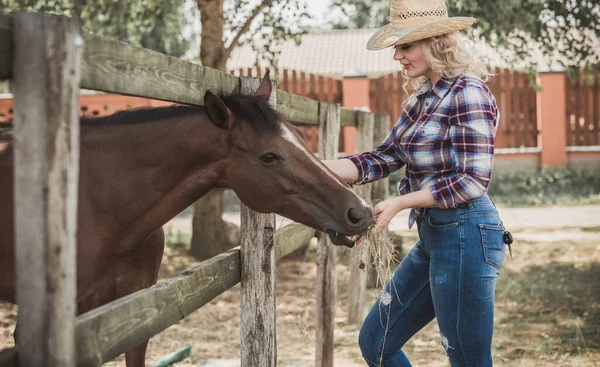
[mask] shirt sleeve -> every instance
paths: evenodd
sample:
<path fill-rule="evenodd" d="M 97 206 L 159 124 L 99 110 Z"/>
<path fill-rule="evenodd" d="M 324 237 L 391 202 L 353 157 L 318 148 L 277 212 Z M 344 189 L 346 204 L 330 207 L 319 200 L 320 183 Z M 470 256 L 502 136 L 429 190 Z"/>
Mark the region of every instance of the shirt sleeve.
<path fill-rule="evenodd" d="M 372 151 L 343 157 L 350 160 L 357 166 L 359 173 L 359 177 L 355 184 L 361 185 L 387 177 L 392 173 L 403 167 L 405 163 L 397 149 L 396 138 L 396 132 L 398 124 L 396 124 L 381 144 Z"/>
<path fill-rule="evenodd" d="M 455 94 L 454 107 L 450 113 L 449 119 L 450 127 L 449 137 L 452 144 L 454 157 L 456 164 L 456 172 L 435 182 L 431 188 L 437 207 L 448 209 L 482 196 L 486 193 L 492 170 L 494 151 L 494 141 L 497 125 L 498 111 L 494 98 L 489 91 L 480 86 L 467 85 Z"/>

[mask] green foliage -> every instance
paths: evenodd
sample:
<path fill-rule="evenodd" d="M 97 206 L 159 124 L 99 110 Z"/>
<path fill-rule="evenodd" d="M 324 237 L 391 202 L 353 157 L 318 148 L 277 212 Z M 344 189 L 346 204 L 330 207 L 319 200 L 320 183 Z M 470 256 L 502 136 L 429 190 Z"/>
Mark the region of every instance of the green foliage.
<path fill-rule="evenodd" d="M 378 28 L 388 23 L 389 23 L 389 1 L 375 0 L 349 0 L 351 1 L 334 0 L 332 6 L 340 9 L 346 17 L 345 19 L 341 20 L 334 24 L 334 28 L 341 29 L 345 29 Z"/>
<path fill-rule="evenodd" d="M 575 69 L 591 71 L 600 70 L 600 52 L 597 46 L 600 39 L 600 3 L 596 0 L 448 0 L 446 2 L 450 16 L 470 16 L 478 19 L 474 26 L 477 34 L 492 46 L 509 51 L 504 54 L 508 62 L 523 62 L 531 59 L 532 55 L 541 52 L 548 59 L 555 59 L 567 69 Z M 336 24 L 336 28 L 350 28 L 379 27 L 389 22 L 389 0 L 334 0 L 334 7 L 340 8 L 347 18 Z M 528 67 L 533 69 L 536 65 L 530 61 Z M 532 42 L 538 43 L 532 48 Z"/>
<path fill-rule="evenodd" d="M 286 41 L 292 39 L 298 44 L 302 34 L 307 33 L 307 27 L 302 25 L 310 16 L 307 12 L 305 0 L 274 0 L 268 1 L 264 0 L 259 3 L 254 0 L 224 0 L 224 7 L 224 31 L 226 38 L 225 43 L 228 49 L 232 49 L 239 45 L 248 44 L 257 54 L 256 65 L 262 59 L 274 64 L 281 50 L 281 45 Z M 262 8 L 259 13 L 255 14 L 256 10 Z"/>
<path fill-rule="evenodd" d="M 5 13 L 20 10 L 38 12 L 67 16 L 78 16 L 84 30 L 107 37 L 114 38 L 135 45 L 147 48 L 169 55 L 177 57 L 183 56 L 190 46 L 189 41 L 182 36 L 182 28 L 186 25 L 183 10 L 183 1 L 161 0 L 132 0 L 125 2 L 118 0 L 0 0 L 0 7 Z"/>
<path fill-rule="evenodd" d="M 600 170 L 577 170 L 565 168 L 545 168 L 539 171 L 528 173 L 495 174 L 490 182 L 489 193 L 496 202 L 511 206 L 557 204 L 575 204 L 600 203 Z"/>

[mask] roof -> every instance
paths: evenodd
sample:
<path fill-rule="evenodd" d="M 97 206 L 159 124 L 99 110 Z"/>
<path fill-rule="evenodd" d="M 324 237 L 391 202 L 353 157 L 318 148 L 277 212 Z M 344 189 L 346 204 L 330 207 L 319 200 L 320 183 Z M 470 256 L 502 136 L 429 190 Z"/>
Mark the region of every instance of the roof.
<path fill-rule="evenodd" d="M 338 79 L 348 76 L 366 75 L 371 78 L 399 71 L 400 67 L 398 63 L 392 59 L 392 54 L 390 50 L 386 50 L 375 52 L 367 50 L 365 46 L 368 40 L 375 30 L 371 29 L 353 29 L 349 30 L 335 30 L 303 35 L 300 45 L 296 45 L 295 41 L 291 40 L 285 42 L 281 47 L 281 52 L 278 59 L 278 68 L 301 71 L 332 77 Z M 227 64 L 227 70 L 251 67 L 255 66 L 256 54 L 249 45 L 236 48 L 233 52 Z M 262 61 L 259 66 L 264 67 L 269 66 L 267 61 Z"/>

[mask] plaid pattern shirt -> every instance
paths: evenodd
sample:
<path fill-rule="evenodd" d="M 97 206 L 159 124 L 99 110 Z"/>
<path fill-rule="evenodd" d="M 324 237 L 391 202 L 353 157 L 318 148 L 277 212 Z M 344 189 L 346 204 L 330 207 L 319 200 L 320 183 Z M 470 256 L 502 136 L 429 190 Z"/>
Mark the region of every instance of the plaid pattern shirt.
<path fill-rule="evenodd" d="M 478 77 L 467 75 L 461 75 L 455 78 L 442 77 L 433 87 L 429 81 L 410 97 L 397 122 L 383 142 L 372 151 L 346 157 L 358 167 L 359 178 L 356 184 L 363 184 L 382 179 L 406 165 L 406 176 L 398 184 L 398 194 L 403 195 L 430 187 L 437 207 L 448 209 L 482 196 L 486 193 L 492 170 L 494 151 L 494 142 L 499 116 L 496 102 L 488 86 Z M 409 229 L 413 225 L 422 209 L 416 208 L 411 211 L 409 219 Z M 423 106 L 420 117 L 417 115 Z"/>

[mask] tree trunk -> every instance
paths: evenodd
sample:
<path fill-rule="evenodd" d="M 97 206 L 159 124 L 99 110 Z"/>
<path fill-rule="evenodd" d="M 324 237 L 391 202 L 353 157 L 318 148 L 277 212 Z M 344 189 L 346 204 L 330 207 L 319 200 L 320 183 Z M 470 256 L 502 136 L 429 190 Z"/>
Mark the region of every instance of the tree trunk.
<path fill-rule="evenodd" d="M 204 66 L 206 66 L 220 70 L 225 71 L 227 60 L 223 36 L 224 32 L 223 0 L 198 0 L 197 2 L 200 13 L 202 27 L 201 34 L 201 39 L 200 58 Z"/>
<path fill-rule="evenodd" d="M 205 260 L 215 256 L 235 246 L 228 240 L 226 224 L 222 219 L 223 205 L 223 189 L 216 189 L 209 192 L 194 204 L 194 214 L 192 224 L 192 234 L 190 254 L 199 260 Z"/>
<path fill-rule="evenodd" d="M 190 254 L 199 260 L 205 260 L 236 246 L 228 240 L 226 224 L 222 219 L 223 207 L 223 190 L 212 190 L 194 204 L 191 245 Z M 223 32 L 224 23 L 223 10 L 223 0 L 198 0 L 197 2 L 200 13 L 202 27 L 201 34 L 201 43 L 200 58 L 203 65 L 224 71 L 226 60 L 223 60 L 224 49 Z"/>

